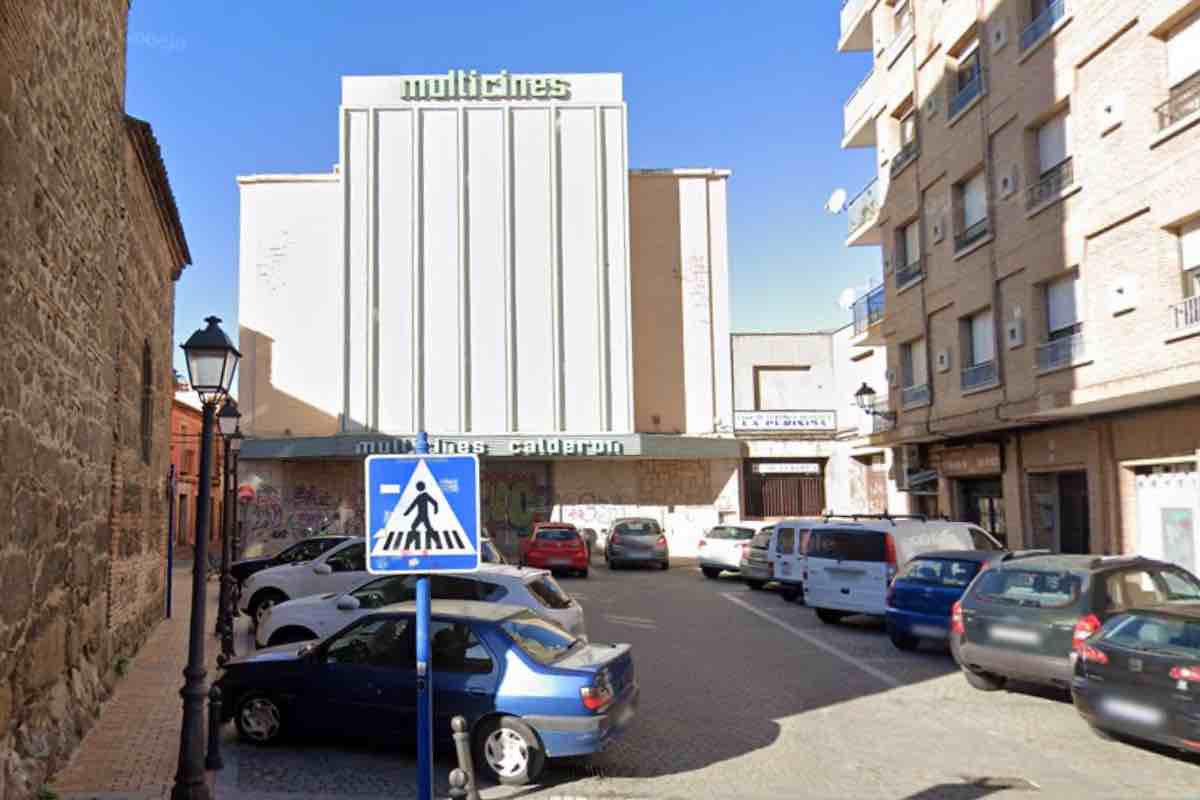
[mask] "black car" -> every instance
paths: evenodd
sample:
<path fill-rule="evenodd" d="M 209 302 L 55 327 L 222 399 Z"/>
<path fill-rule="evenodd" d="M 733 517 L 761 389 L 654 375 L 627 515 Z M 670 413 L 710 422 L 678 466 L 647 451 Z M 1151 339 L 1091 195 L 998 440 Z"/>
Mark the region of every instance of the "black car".
<path fill-rule="evenodd" d="M 330 535 L 309 538 L 299 541 L 274 555 L 240 560 L 231 564 L 230 573 L 239 586 L 250 576 L 264 569 L 285 564 L 304 562 L 318 557 L 330 549 L 353 537 L 342 535 Z"/>
<path fill-rule="evenodd" d="M 1190 753 L 1200 753 L 1200 602 L 1162 604 L 1134 610 L 1110 619 L 1099 633 L 1084 642 L 1079 651 L 1071 687 L 1076 710 L 1102 735 L 1109 731 L 1174 747 Z M 1180 584 L 1181 594 L 1188 594 L 1192 587 Z"/>
<path fill-rule="evenodd" d="M 951 611 L 950 647 L 969 684 L 980 690 L 1000 690 L 1008 678 L 1066 688 L 1071 686 L 1076 655 L 1089 637 L 1098 632 L 1105 621 L 1130 609 L 1175 600 L 1200 600 L 1200 580 L 1177 565 L 1136 556 L 1037 555 L 1012 558 L 980 573 Z"/>

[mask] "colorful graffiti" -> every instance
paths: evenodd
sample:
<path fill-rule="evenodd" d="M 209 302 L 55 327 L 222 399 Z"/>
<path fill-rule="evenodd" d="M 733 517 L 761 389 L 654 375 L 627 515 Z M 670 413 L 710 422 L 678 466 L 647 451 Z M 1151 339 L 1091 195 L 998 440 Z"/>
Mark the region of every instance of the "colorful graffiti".
<path fill-rule="evenodd" d="M 352 496 L 338 496 L 322 487 L 311 484 L 297 484 L 285 492 L 268 483 L 261 483 L 242 506 L 243 532 L 244 537 L 243 552 L 246 556 L 277 551 L 298 540 L 323 533 L 339 533 L 361 535 L 364 528 L 363 497 L 357 493 Z"/>

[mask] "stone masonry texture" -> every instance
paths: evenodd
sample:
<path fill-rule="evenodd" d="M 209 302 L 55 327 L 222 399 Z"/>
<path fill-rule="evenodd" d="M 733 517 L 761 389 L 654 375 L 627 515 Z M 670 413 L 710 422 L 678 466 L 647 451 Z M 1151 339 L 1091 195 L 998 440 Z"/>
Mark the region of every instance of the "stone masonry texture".
<path fill-rule="evenodd" d="M 123 113 L 128 0 L 0 0 L 0 334 L 6 349 L 0 364 L 0 625 L 0 800 L 33 797 L 50 773 L 65 763 L 119 677 L 118 665 L 134 654 L 163 612 L 165 520 L 175 278 L 189 258 L 150 127 Z"/>

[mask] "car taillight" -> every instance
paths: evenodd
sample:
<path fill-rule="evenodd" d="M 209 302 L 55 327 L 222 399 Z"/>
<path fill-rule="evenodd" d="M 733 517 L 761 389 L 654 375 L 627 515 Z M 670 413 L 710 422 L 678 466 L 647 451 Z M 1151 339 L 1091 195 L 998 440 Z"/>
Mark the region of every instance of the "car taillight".
<path fill-rule="evenodd" d="M 656 547 L 667 547 L 667 539 L 664 535 L 660 535 L 656 543 Z"/>
<path fill-rule="evenodd" d="M 1200 667 L 1182 667 L 1176 666 L 1171 669 L 1169 673 L 1171 679 L 1179 681 L 1183 681 L 1195 683 L 1200 683 Z"/>
<path fill-rule="evenodd" d="M 705 544 L 707 543 L 705 539 L 701 539 L 698 544 L 698 548 L 703 548 L 707 545 Z"/>
<path fill-rule="evenodd" d="M 897 573 L 897 558 L 894 537 L 890 534 L 885 534 L 885 557 L 888 565 L 887 570 L 887 579 L 889 586 L 894 579 Z"/>
<path fill-rule="evenodd" d="M 1084 646 L 1084 642 L 1101 628 L 1101 621 L 1093 614 L 1088 614 L 1080 619 L 1074 627 L 1072 649 L 1077 653 L 1081 651 Z"/>
<path fill-rule="evenodd" d="M 606 675 L 601 672 L 591 686 L 587 686 L 580 689 L 583 705 L 590 711 L 596 712 L 606 707 L 613 700 L 613 691 L 610 683 Z"/>
<path fill-rule="evenodd" d="M 1079 650 L 1079 656 L 1082 661 L 1097 664 L 1107 664 L 1109 660 L 1106 654 L 1102 651 L 1090 645 L 1083 644 Z"/>
<path fill-rule="evenodd" d="M 957 601 L 952 605 L 950 620 L 950 633 L 960 635 L 965 634 L 965 628 L 963 620 L 963 614 L 961 605 L 961 601 Z"/>
<path fill-rule="evenodd" d="M 620 539 L 619 534 L 613 532 L 610 536 L 608 540 L 609 544 L 618 544 Z"/>

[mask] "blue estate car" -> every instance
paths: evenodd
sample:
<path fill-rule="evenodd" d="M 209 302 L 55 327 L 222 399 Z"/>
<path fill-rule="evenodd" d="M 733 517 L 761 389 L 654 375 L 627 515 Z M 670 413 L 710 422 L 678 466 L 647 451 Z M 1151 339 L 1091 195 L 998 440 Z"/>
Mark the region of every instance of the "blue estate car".
<path fill-rule="evenodd" d="M 629 645 L 587 643 L 521 607 L 496 603 L 433 600 L 430 626 L 434 698 L 435 745 L 452 743 L 450 719 L 461 714 L 469 723 L 476 760 L 501 784 L 520 785 L 536 779 L 547 757 L 586 755 L 602 750 L 627 726 L 635 714 L 639 691 Z M 227 662 L 218 683 L 223 695 L 223 721 L 234 720 L 241 737 L 259 744 L 273 743 L 288 733 L 352 734 L 377 739 L 414 739 L 416 717 L 415 604 L 410 602 L 383 607 L 321 642 L 268 648 Z"/>
<path fill-rule="evenodd" d="M 886 593 L 886 628 L 893 645 L 904 651 L 916 649 L 921 639 L 944 641 L 948 638 L 951 610 L 974 578 L 980 571 L 1011 556 L 1009 551 L 959 550 L 927 552 L 911 559 L 900 570 Z"/>

